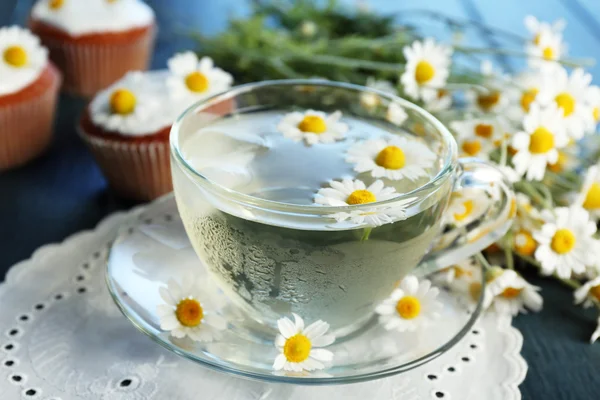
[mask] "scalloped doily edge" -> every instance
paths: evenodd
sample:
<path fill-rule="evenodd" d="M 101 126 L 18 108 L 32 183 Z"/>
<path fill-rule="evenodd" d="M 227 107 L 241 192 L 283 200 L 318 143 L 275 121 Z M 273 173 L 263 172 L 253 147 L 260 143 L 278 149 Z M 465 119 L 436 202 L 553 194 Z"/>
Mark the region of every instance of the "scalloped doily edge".
<path fill-rule="evenodd" d="M 501 315 L 497 317 L 497 327 L 503 332 L 506 339 L 506 343 L 504 348 L 503 357 L 510 366 L 509 368 L 510 374 L 502 384 L 506 392 L 510 397 L 505 398 L 508 400 L 521 400 L 522 396 L 518 386 L 525 380 L 528 368 L 526 360 L 520 355 L 523 343 L 523 337 L 520 331 L 512 325 L 512 317 L 509 315 Z"/>

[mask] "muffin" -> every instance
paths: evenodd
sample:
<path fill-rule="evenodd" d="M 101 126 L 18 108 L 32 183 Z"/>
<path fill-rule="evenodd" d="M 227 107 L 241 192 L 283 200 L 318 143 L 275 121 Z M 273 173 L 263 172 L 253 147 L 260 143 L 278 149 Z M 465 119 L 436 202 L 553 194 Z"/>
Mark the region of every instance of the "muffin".
<path fill-rule="evenodd" d="M 58 92 L 62 76 L 48 59 L 47 50 L 41 46 L 39 39 L 28 31 L 17 26 L 0 28 L 0 171 L 19 166 L 36 157 L 45 150 L 51 141 Z"/>
<path fill-rule="evenodd" d="M 139 0 L 38 0 L 31 11 L 29 24 L 32 31 L 38 35 L 49 50 L 51 59 L 64 74 L 63 91 L 85 97 L 91 97 L 98 91 L 108 86 L 123 76 L 129 70 L 144 70 L 148 67 L 154 42 L 155 32 L 155 17 L 151 7 Z"/>
<path fill-rule="evenodd" d="M 184 110 L 196 101 L 230 88 L 232 81 L 231 75 L 213 66 L 212 60 L 208 58 L 199 59 L 191 52 L 178 55 L 169 60 L 169 70 L 145 72 L 136 71 L 129 73 L 116 83 L 98 93 L 85 110 L 79 124 L 79 132 L 94 156 L 113 190 L 122 197 L 143 201 L 151 200 L 171 191 L 172 187 L 170 167 L 169 135 L 172 124 Z M 232 111 L 231 103 L 226 102 L 208 112 L 221 115 Z"/>

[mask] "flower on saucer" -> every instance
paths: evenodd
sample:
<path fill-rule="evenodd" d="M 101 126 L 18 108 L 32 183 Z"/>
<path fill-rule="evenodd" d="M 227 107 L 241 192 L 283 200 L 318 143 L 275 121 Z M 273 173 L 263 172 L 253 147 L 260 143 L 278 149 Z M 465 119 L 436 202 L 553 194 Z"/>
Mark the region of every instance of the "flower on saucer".
<path fill-rule="evenodd" d="M 568 135 L 575 140 L 581 139 L 585 133 L 591 131 L 595 126 L 593 110 L 588 104 L 590 85 L 592 76 L 580 68 L 576 69 L 569 75 L 566 69 L 557 65 L 547 75 L 545 84 L 541 88 L 536 100 L 543 105 L 554 103 L 559 107 L 565 124 Z"/>
<path fill-rule="evenodd" d="M 538 45 L 540 40 L 540 35 L 547 32 L 560 34 L 565 29 L 566 23 L 563 19 L 559 19 L 551 24 L 547 22 L 539 21 L 535 16 L 529 15 L 524 18 L 524 23 L 526 27 L 532 35 L 532 43 Z"/>
<path fill-rule="evenodd" d="M 407 119 L 408 115 L 402 106 L 394 102 L 391 102 L 388 107 L 386 115 L 386 119 L 393 124 L 399 126 L 403 124 Z"/>
<path fill-rule="evenodd" d="M 40 39 L 25 29 L 16 26 L 0 28 L 0 78 L 0 95 L 25 87 L 36 80 L 47 64 L 48 51 L 41 45 Z"/>
<path fill-rule="evenodd" d="M 575 203 L 581 206 L 590 213 L 594 220 L 598 221 L 600 218 L 600 164 L 589 168 L 586 174 L 582 189 Z"/>
<path fill-rule="evenodd" d="M 282 318 L 277 321 L 279 332 L 275 340 L 275 345 L 281 353 L 276 358 L 273 365 L 273 369 L 277 371 L 283 370 L 297 372 L 319 370 L 326 368 L 324 363 L 333 361 L 333 352 L 321 348 L 331 345 L 335 340 L 335 336 L 327 333 L 330 325 L 320 319 L 305 328 L 303 319 L 294 313 L 294 323 L 287 317 Z"/>
<path fill-rule="evenodd" d="M 136 71 L 127 73 L 121 80 L 99 94 L 91 103 L 93 121 L 108 130 L 126 133 L 143 133 L 149 119 L 160 118 L 165 118 L 165 127 L 168 123 L 166 119 L 171 117 L 169 113 L 163 112 L 160 107 L 160 96 L 155 84 L 146 77 L 143 72 Z"/>
<path fill-rule="evenodd" d="M 323 112 L 312 110 L 308 110 L 304 112 L 293 112 L 285 115 L 276 127 L 284 136 L 298 142 L 304 139 L 308 145 L 312 145 L 318 143 L 332 143 L 337 140 L 342 139 L 349 128 L 347 124 L 340 122 L 342 115 L 340 110 L 328 115 Z"/>
<path fill-rule="evenodd" d="M 194 52 L 188 51 L 186 52 L 177 54 L 168 60 L 167 64 L 171 74 L 167 80 L 167 85 L 173 98 L 178 99 L 184 99 L 190 103 L 208 97 L 226 90 L 230 88 L 233 82 L 232 76 L 221 69 L 214 66 L 213 61 L 210 57 L 202 57 L 200 60 Z"/>
<path fill-rule="evenodd" d="M 517 151 L 512 160 L 515 170 L 521 176 L 526 175 L 526 180 L 541 180 L 544 176 L 548 164 L 556 164 L 559 156 L 558 149 L 565 147 L 569 140 L 566 134 L 562 111 L 555 103 L 543 108 L 534 102 L 523 122 L 524 131 L 517 132 L 512 139 L 512 147 Z"/>
<path fill-rule="evenodd" d="M 393 187 L 384 187 L 384 183 L 380 180 L 377 180 L 368 187 L 360 180 L 343 179 L 341 182 L 335 181 L 330 181 L 330 187 L 320 189 L 315 196 L 315 203 L 328 206 L 340 207 L 354 205 L 373 203 L 391 199 L 399 195 Z M 391 222 L 396 219 L 400 219 L 405 217 L 403 206 L 408 203 L 414 200 L 414 197 L 397 202 L 393 207 L 385 207 L 380 210 L 372 209 L 360 210 L 356 210 L 349 212 L 341 212 L 330 215 L 338 222 L 349 220 L 353 223 L 358 224 L 366 224 L 372 226 L 377 226 Z"/>
<path fill-rule="evenodd" d="M 459 192 L 454 192 L 451 197 L 449 206 L 444 215 L 444 220 L 445 224 L 457 227 L 464 226 L 474 221 L 487 211 L 490 204 L 490 200 L 485 191 L 476 189 L 466 189 Z"/>
<path fill-rule="evenodd" d="M 498 119 L 471 119 L 462 121 L 455 121 L 450 124 L 451 128 L 458 134 L 458 138 L 459 150 L 462 156 L 475 157 L 483 159 L 487 159 L 490 153 L 496 146 L 496 140 L 501 139 L 505 130 Z"/>
<path fill-rule="evenodd" d="M 379 315 L 379 322 L 382 323 L 386 330 L 396 330 L 400 332 L 407 331 L 414 331 L 423 326 L 427 325 L 434 319 L 438 318 L 442 305 L 436 299 L 439 293 L 439 289 L 431 286 L 430 280 L 422 280 L 421 282 L 414 276 L 409 275 L 401 281 L 399 287 L 392 292 L 391 296 L 376 308 L 376 311 Z"/>
<path fill-rule="evenodd" d="M 374 89 L 382 92 L 392 94 L 396 94 L 397 90 L 392 83 L 386 80 L 378 80 L 372 77 L 367 77 L 366 87 L 369 88 Z M 360 96 L 360 102 L 362 106 L 368 109 L 373 109 L 381 104 L 381 98 L 378 94 L 370 92 L 363 92 Z"/>
<path fill-rule="evenodd" d="M 405 178 L 413 181 L 419 178 L 428 176 L 427 169 L 432 168 L 436 158 L 435 154 L 424 144 L 416 140 L 401 136 L 395 136 L 390 138 L 382 138 L 360 141 L 349 148 L 345 158 L 347 162 L 354 163 L 354 170 L 359 173 L 368 172 L 375 178 L 384 177 L 391 180 L 399 180 Z"/>
<path fill-rule="evenodd" d="M 538 292 L 540 288 L 530 284 L 513 270 L 506 270 L 499 267 L 494 267 L 487 273 L 491 275 L 491 279 L 487 281 L 484 297 L 484 301 L 483 305 L 486 309 L 490 307 L 494 308 L 497 312 L 509 314 L 514 316 L 521 312 L 525 313 L 527 309 L 538 312 L 543 308 L 543 300 L 541 296 Z"/>
<path fill-rule="evenodd" d="M 575 304 L 579 304 L 583 303 L 584 307 L 589 307 L 593 305 L 593 301 L 600 301 L 600 276 L 599 276 L 591 280 L 590 280 L 574 291 L 574 296 Z"/>
<path fill-rule="evenodd" d="M 185 276 L 180 284 L 171 278 L 168 282 L 167 287 L 160 287 L 160 295 L 165 303 L 157 306 L 157 312 L 159 316 L 161 329 L 169 331 L 174 338 L 182 338 L 187 336 L 196 341 L 209 342 L 221 337 L 221 333 L 227 326 L 225 319 L 218 315 L 214 307 L 214 303 L 208 295 L 211 290 L 205 287 L 209 284 L 203 280 L 196 279 L 191 274 Z"/>
<path fill-rule="evenodd" d="M 452 50 L 450 47 L 436 43 L 432 38 L 428 38 L 423 41 L 415 41 L 409 46 L 404 47 L 403 52 L 406 58 L 406 65 L 405 70 L 400 79 L 406 94 L 416 100 L 421 99 L 426 102 L 434 100 L 438 95 L 438 90 L 444 87 L 449 74 L 449 69 L 451 61 Z"/>
<path fill-rule="evenodd" d="M 544 210 L 541 215 L 545 222 L 541 229 L 532 234 L 539 245 L 533 256 L 540 262 L 542 274 L 547 275 L 555 273 L 562 279 L 569 279 L 572 273 L 584 274 L 587 265 L 594 264 L 597 251 L 592 251 L 598 244 L 594 241 L 593 236 L 596 231 L 596 224 L 590 220 L 588 212 L 582 208 L 575 206 L 569 208 L 561 207 L 552 210 Z"/>
<path fill-rule="evenodd" d="M 556 65 L 556 61 L 560 60 L 562 56 L 566 53 L 566 47 L 563 43 L 562 34 L 549 31 L 544 31 L 539 34 L 537 42 L 530 43 L 526 47 L 526 52 L 529 57 L 528 59 L 528 63 L 531 68 L 537 69 L 554 68 Z"/>

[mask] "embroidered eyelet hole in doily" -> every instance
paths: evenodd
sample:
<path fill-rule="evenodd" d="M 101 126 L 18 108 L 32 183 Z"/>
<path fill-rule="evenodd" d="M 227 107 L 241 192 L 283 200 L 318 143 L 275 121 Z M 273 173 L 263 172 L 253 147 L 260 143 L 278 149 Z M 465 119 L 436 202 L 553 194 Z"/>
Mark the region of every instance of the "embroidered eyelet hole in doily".
<path fill-rule="evenodd" d="M 12 328 L 7 331 L 6 331 L 5 335 L 10 339 L 14 339 L 19 337 L 22 336 L 23 331 L 17 328 Z"/>
<path fill-rule="evenodd" d="M 41 397 L 42 393 L 40 389 L 38 388 L 27 388 L 22 391 L 22 396 L 28 399 L 36 399 Z"/>
<path fill-rule="evenodd" d="M 10 382 L 16 385 L 20 386 L 25 384 L 27 380 L 27 376 L 22 374 L 10 374 L 8 378 Z"/>
<path fill-rule="evenodd" d="M 66 293 L 58 293 L 54 295 L 53 299 L 57 301 L 59 301 L 65 299 L 67 297 Z"/>
<path fill-rule="evenodd" d="M 438 379 L 438 377 L 436 375 L 432 374 L 428 374 L 427 377 L 427 379 L 431 380 L 429 381 L 434 381 Z"/>
<path fill-rule="evenodd" d="M 2 366 L 3 366 L 6 368 L 13 368 L 17 366 L 18 364 L 18 360 L 11 358 L 7 359 L 6 359 L 2 362 Z"/>
<path fill-rule="evenodd" d="M 10 342 L 3 345 L 2 350 L 3 348 L 4 352 L 9 353 L 17 351 L 19 347 L 17 343 L 15 342 Z"/>
<path fill-rule="evenodd" d="M 81 294 L 85 294 L 87 292 L 87 288 L 83 286 L 77 289 L 77 293 Z"/>
<path fill-rule="evenodd" d="M 436 391 L 432 392 L 432 397 L 436 399 L 445 399 L 445 400 L 449 399 L 449 397 L 445 392 L 439 391 Z"/>
<path fill-rule="evenodd" d="M 28 314 L 23 314 L 18 317 L 18 321 L 23 322 L 30 322 L 32 320 L 32 316 L 31 316 Z"/>
<path fill-rule="evenodd" d="M 43 303 L 39 303 L 35 305 L 34 308 L 37 311 L 43 311 L 46 307 L 47 306 Z"/>

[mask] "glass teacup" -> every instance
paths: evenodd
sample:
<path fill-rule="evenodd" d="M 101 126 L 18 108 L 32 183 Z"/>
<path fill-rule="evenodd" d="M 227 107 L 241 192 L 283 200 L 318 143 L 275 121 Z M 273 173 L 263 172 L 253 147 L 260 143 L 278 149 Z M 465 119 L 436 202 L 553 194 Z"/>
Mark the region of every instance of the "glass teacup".
<path fill-rule="evenodd" d="M 179 211 L 194 249 L 216 283 L 256 328 L 275 329 L 277 319 L 295 312 L 309 322 L 319 319 L 327 321 L 338 336 L 347 335 L 364 325 L 373 315 L 375 307 L 388 296 L 403 277 L 410 273 L 422 275 L 454 264 L 481 250 L 503 235 L 508 228 L 514 209 L 513 195 L 501 172 L 487 163 L 473 159 L 458 159 L 456 142 L 449 131 L 434 117 L 419 107 L 398 97 L 355 85 L 318 80 L 285 80 L 243 85 L 194 105 L 179 118 L 171 132 L 171 154 L 174 189 Z M 254 194 L 256 176 L 239 165 L 229 169 L 226 159 L 239 153 L 263 156 L 269 148 L 260 135 L 227 141 L 227 151 L 212 149 L 211 135 L 218 135 L 221 130 L 252 131 L 263 116 L 269 116 L 264 129 L 276 131 L 277 121 L 290 112 L 308 109 L 330 112 L 341 111 L 350 125 L 383 130 L 389 134 L 408 135 L 425 144 L 435 156 L 431 164 L 431 175 L 420 180 L 397 196 L 384 201 L 338 207 L 309 204 L 301 201 L 281 201 L 296 190 L 299 198 L 306 198 L 306 191 L 317 191 L 320 187 L 305 187 L 292 179 L 298 170 L 309 169 L 308 160 L 277 158 L 262 184 L 263 192 Z M 480 191 L 488 201 L 473 218 L 461 226 L 445 226 L 444 222 L 450 197 L 458 197 L 469 191 Z M 341 213 L 348 215 L 387 215 L 386 224 L 355 223 L 333 221 L 332 216 Z M 392 102 L 404 109 L 408 117 L 401 127 L 390 121 L 387 109 Z M 214 151 L 225 165 L 224 169 L 202 160 L 214 157 Z M 326 149 L 327 144 L 315 144 L 314 149 Z M 365 106 L 365 96 L 370 96 L 369 106 Z"/>

